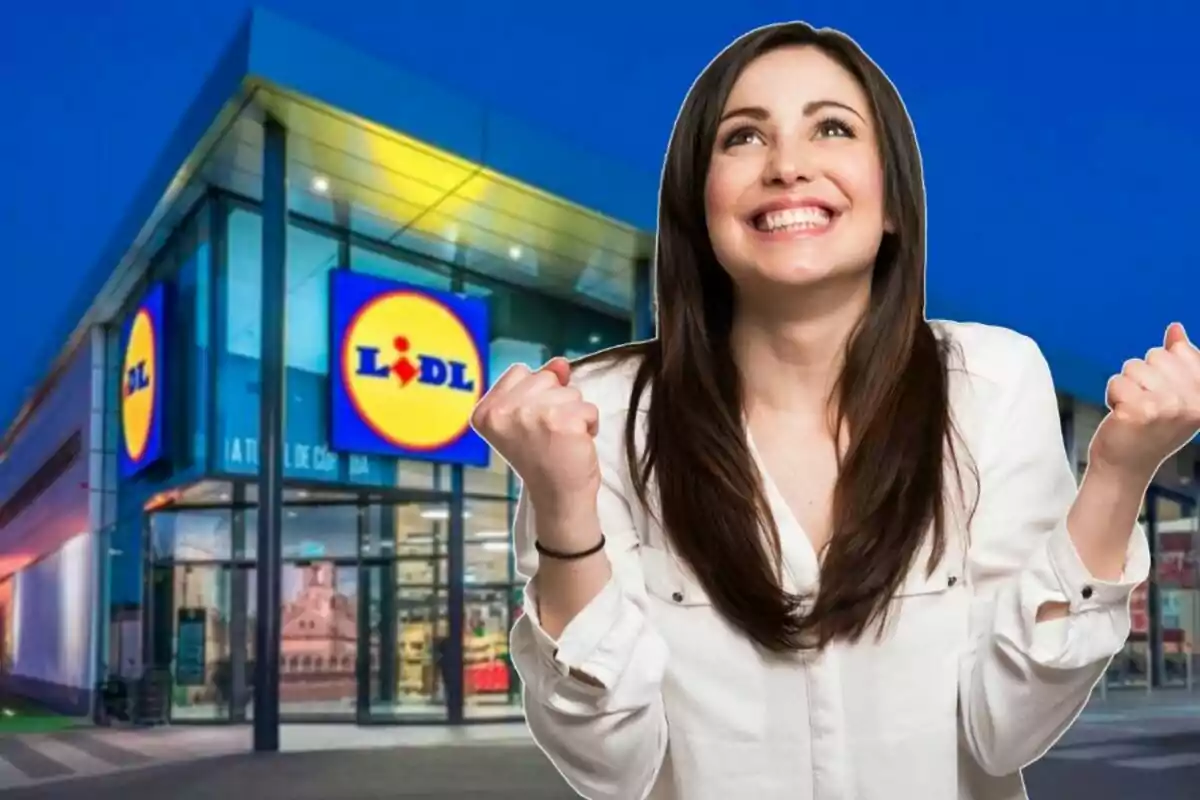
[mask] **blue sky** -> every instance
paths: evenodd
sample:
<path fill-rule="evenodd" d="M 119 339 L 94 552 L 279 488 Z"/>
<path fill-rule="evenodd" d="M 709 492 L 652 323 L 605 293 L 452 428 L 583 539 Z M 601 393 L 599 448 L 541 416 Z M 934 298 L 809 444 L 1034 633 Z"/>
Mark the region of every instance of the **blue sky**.
<path fill-rule="evenodd" d="M 1142 4 L 1151 14 L 1133 17 L 1112 2 L 1006 3 L 1003 10 L 934 10 L 947 2 L 869 3 L 753 0 L 705 5 L 679 0 L 582 4 L 465 0 L 447 3 L 275 0 L 266 7 L 511 112 L 590 149 L 656 172 L 679 103 L 698 70 L 733 37 L 752 27 L 801 14 L 810 22 L 842 28 L 860 41 L 899 86 L 918 125 L 930 194 L 931 294 L 947 297 L 951 315 L 1007 324 L 1112 367 L 1154 345 L 1169 319 L 1196 320 L 1190 288 L 1196 284 L 1200 106 L 1193 99 L 1200 60 L 1190 39 L 1200 14 L 1178 3 Z M 71 1 L 8 6 L 0 33 L 0 143 L 6 156 L 0 230 L 7 258 L 0 329 L 0 416 L 6 424 L 24 392 L 45 368 L 34 360 L 73 283 L 89 267 L 250 4 L 236 0 L 176 3 L 139 0 Z"/>

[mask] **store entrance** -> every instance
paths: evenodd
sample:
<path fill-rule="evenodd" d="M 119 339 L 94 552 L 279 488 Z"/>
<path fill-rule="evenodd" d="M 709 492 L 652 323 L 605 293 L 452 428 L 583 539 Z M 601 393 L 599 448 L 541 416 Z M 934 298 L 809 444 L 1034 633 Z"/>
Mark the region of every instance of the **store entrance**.
<path fill-rule="evenodd" d="M 371 497 L 344 503 L 285 503 L 281 587 L 280 715 L 283 721 L 368 722 L 418 718 L 445 719 L 445 691 L 437 652 L 448 631 L 446 600 L 446 551 L 448 504 L 443 498 L 415 498 L 386 503 Z M 154 556 L 149 568 L 147 607 L 147 648 L 156 666 L 170 670 L 173 686 L 171 714 L 173 721 L 247 721 L 252 719 L 257 616 L 256 508 L 159 510 L 148 518 Z"/>
<path fill-rule="evenodd" d="M 1196 648 L 1200 633 L 1200 532 L 1197 500 L 1190 493 L 1161 486 L 1151 486 L 1147 493 L 1141 519 L 1151 546 L 1152 568 L 1150 579 L 1135 590 L 1131 600 L 1131 633 L 1124 648 L 1113 661 L 1102 687 L 1106 689 L 1130 688 L 1151 691 L 1158 688 L 1193 688 L 1197 665 Z"/>

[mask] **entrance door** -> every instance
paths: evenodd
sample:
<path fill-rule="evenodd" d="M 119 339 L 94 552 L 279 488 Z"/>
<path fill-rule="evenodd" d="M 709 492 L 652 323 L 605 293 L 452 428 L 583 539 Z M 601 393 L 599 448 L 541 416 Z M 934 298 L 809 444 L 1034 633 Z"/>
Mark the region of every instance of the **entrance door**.
<path fill-rule="evenodd" d="M 1155 686 L 1192 688 L 1197 636 L 1200 632 L 1200 584 L 1197 557 L 1200 553 L 1200 537 L 1197 532 L 1197 504 L 1191 496 L 1153 486 L 1148 494 L 1147 533 L 1151 541 L 1154 566 L 1147 596 L 1147 611 L 1150 618 L 1149 628 Z"/>
<path fill-rule="evenodd" d="M 355 720 L 358 716 L 358 671 L 357 654 L 359 641 L 357 564 L 346 560 L 293 560 L 283 563 L 281 586 L 280 719 L 285 721 L 328 720 Z M 234 567 L 235 602 L 245 613 L 233 615 L 240 624 L 231 634 L 231 671 L 235 694 L 241 701 L 235 708 L 234 721 L 252 720 L 258 599 L 257 570 L 252 564 Z"/>
<path fill-rule="evenodd" d="M 446 677 L 454 678 L 449 646 L 448 569 L 449 508 L 442 499 L 372 505 L 367 512 L 362 565 L 362 639 L 371 643 L 362 663 L 362 715 L 376 721 L 445 721 L 447 713 Z"/>
<path fill-rule="evenodd" d="M 354 721 L 445 718 L 444 678 L 438 652 L 448 635 L 446 544 L 448 509 L 443 501 L 407 502 L 341 507 L 335 512 L 321 506 L 292 506 L 286 509 L 281 587 L 280 717 L 287 721 Z M 256 521 L 254 508 L 246 511 L 246 545 L 238 563 L 222 565 L 227 638 L 224 675 L 228 675 L 231 704 L 223 719 L 251 720 L 258 606 L 253 540 Z"/>
<path fill-rule="evenodd" d="M 282 719 L 325 718 L 355 719 L 358 707 L 358 655 L 361 644 L 359 619 L 360 613 L 358 567 L 354 561 L 321 559 L 289 561 L 283 565 L 282 580 L 280 687 L 280 713 Z"/>
<path fill-rule="evenodd" d="M 231 709 L 236 703 L 232 695 L 230 630 L 233 617 L 229 567 L 225 565 L 176 563 L 154 566 L 150 576 L 145 651 L 149 655 L 148 666 L 155 670 L 169 671 L 172 676 L 170 711 L 172 719 L 180 721 L 223 720 L 230 718 Z"/>
<path fill-rule="evenodd" d="M 401 721 L 419 719 L 440 720 L 445 718 L 445 646 L 448 634 L 448 616 L 445 593 L 434 586 L 406 585 L 403 579 L 406 567 L 422 566 L 393 561 L 365 562 L 363 566 L 364 615 L 363 638 L 370 643 L 362 664 L 362 716 L 375 720 Z"/>

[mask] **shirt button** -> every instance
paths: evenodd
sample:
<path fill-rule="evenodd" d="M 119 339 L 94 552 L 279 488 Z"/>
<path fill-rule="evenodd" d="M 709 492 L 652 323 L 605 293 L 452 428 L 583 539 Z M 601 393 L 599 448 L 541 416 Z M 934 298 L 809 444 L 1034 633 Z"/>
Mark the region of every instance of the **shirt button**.
<path fill-rule="evenodd" d="M 952 587 L 956 585 L 958 578 L 957 576 L 949 576 L 948 581 L 948 586 Z"/>
<path fill-rule="evenodd" d="M 1093 588 L 1090 586 L 1084 586 L 1081 592 L 1082 596 L 1085 600 L 1091 598 L 1094 592 Z"/>
<path fill-rule="evenodd" d="M 675 603 L 680 603 L 684 600 L 684 596 L 682 592 L 677 591 L 672 594 L 672 598 Z"/>

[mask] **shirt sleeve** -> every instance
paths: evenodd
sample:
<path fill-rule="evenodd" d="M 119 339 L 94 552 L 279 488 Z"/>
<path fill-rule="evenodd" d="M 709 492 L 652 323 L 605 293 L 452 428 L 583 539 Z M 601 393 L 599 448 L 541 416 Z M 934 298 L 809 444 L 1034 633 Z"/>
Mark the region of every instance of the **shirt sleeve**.
<path fill-rule="evenodd" d="M 960 681 L 960 709 L 963 737 L 978 766 L 991 775 L 1011 775 L 1042 756 L 1074 722 L 1114 655 L 1122 649 L 1131 629 L 1130 597 L 1134 588 L 1149 576 L 1149 543 L 1140 525 L 1131 530 L 1123 576 L 1117 581 L 1099 580 L 1088 571 L 1073 545 L 1066 519 L 1078 489 L 1063 446 L 1058 407 L 1049 366 L 1033 341 L 1021 336 L 1018 378 L 1009 386 L 1000 411 L 992 416 L 978 465 L 980 494 L 972 522 L 967 563 L 973 594 L 970 625 L 972 648 L 963 660 Z M 1070 612 L 1063 618 L 1037 622 L 1036 613 L 1047 602 L 1066 603 Z"/>
<path fill-rule="evenodd" d="M 661 689 L 667 661 L 667 644 L 649 622 L 636 530 L 622 475 L 619 424 L 597 438 L 603 476 L 599 500 L 600 520 L 614 577 L 570 622 L 555 641 L 539 623 L 536 581 L 538 555 L 534 547 L 536 525 L 533 508 L 522 493 L 514 523 L 514 544 L 520 574 L 530 577 L 525 593 L 523 614 L 512 630 L 511 643 L 512 660 L 523 682 L 526 719 L 534 739 L 567 781 L 580 795 L 593 799 L 640 800 L 650 794 L 666 753 L 667 729 Z M 582 672 L 600 684 L 581 681 L 572 672 Z"/>

